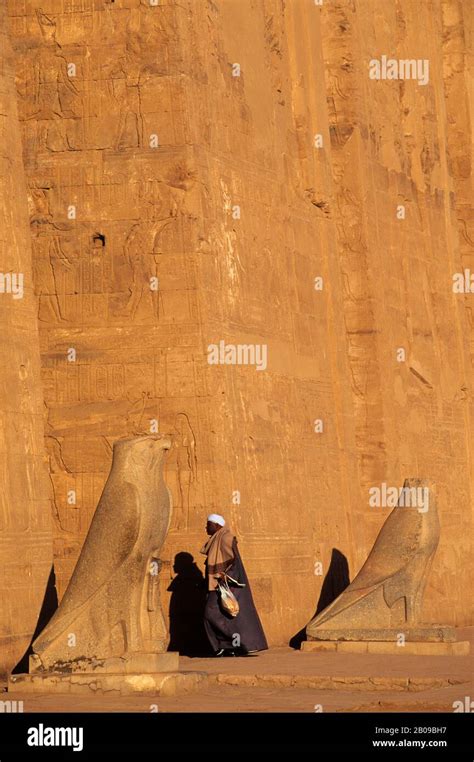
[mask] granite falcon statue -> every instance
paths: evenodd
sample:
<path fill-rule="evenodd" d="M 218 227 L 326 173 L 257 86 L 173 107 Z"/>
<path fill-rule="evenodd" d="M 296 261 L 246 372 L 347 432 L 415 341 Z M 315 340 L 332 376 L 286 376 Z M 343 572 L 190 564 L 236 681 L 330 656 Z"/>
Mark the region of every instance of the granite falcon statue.
<path fill-rule="evenodd" d="M 327 607 L 306 626 L 306 634 L 310 638 L 316 634 L 318 629 L 331 630 L 349 630 L 398 627 L 404 624 L 413 625 L 420 622 L 422 599 L 430 566 L 438 544 L 440 531 L 439 522 L 433 490 L 430 486 L 429 490 L 430 500 L 427 509 L 414 505 L 401 505 L 402 501 L 393 509 L 383 525 L 368 558 L 351 584 Z M 406 479 L 402 492 L 426 486 L 426 482 L 416 479 Z"/>
<path fill-rule="evenodd" d="M 171 499 L 162 474 L 163 458 L 171 443 L 169 439 L 161 436 L 144 436 L 119 441 L 114 444 L 112 466 L 71 580 L 59 607 L 50 621 L 33 644 L 35 669 L 51 669 L 75 660 L 86 662 L 141 652 L 164 652 L 168 644 L 168 634 L 157 593 L 157 574 L 160 564 L 158 556 L 169 527 L 171 512 Z"/>

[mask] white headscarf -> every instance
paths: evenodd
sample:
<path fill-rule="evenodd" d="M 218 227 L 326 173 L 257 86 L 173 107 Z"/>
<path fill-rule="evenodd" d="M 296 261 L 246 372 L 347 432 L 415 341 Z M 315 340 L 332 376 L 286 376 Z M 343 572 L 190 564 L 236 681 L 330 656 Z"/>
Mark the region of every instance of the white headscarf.
<path fill-rule="evenodd" d="M 225 520 L 222 515 L 216 514 L 211 514 L 207 517 L 207 521 L 219 524 L 220 526 L 224 526 L 225 524 Z"/>

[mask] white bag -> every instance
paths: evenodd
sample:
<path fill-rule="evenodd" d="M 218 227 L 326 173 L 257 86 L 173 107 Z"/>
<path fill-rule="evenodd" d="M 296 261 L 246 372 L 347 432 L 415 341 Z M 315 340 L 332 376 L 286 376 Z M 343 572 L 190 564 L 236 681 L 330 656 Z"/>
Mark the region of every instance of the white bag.
<path fill-rule="evenodd" d="M 220 602 L 224 611 L 234 617 L 238 616 L 239 610 L 239 604 L 235 596 L 230 589 L 226 577 L 223 581 L 219 580 L 217 584 L 220 597 Z"/>

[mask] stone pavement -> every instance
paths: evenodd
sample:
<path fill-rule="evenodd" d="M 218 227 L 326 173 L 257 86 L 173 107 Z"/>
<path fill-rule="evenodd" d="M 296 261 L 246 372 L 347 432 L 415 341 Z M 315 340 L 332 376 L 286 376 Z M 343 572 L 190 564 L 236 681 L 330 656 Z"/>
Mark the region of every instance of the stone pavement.
<path fill-rule="evenodd" d="M 275 647 L 255 657 L 210 659 L 180 657 L 180 668 L 185 671 L 205 672 L 209 677 L 206 686 L 196 692 L 175 696 L 136 695 L 132 696 L 93 695 L 75 696 L 11 694 L 17 700 L 23 699 L 25 712 L 52 711 L 180 712 L 249 711 L 303 712 L 332 711 L 428 711 L 453 711 L 453 702 L 474 695 L 472 656 L 395 656 L 299 652 L 286 647 Z M 457 631 L 459 639 L 474 640 L 474 627 Z"/>

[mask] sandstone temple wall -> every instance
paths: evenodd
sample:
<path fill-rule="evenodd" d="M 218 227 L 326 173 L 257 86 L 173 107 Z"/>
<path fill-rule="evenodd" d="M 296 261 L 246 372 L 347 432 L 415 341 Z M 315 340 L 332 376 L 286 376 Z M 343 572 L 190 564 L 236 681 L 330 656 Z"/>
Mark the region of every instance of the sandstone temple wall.
<path fill-rule="evenodd" d="M 16 104 L 13 55 L 6 33 L 6 15 L 4 5 L 0 8 L 0 355 L 0 646 L 0 677 L 10 670 L 24 654 L 35 629 L 52 563 L 52 547 L 50 485 L 46 470 L 37 314 L 37 305 L 32 282 L 31 249 L 26 189 L 22 157 L 21 135 Z"/>
<path fill-rule="evenodd" d="M 155 6 L 144 0 L 9 0 L 9 27 L 16 58 L 17 90 L 33 246 L 33 274 L 37 298 L 47 447 L 53 492 L 54 561 L 60 596 L 64 592 L 109 470 L 112 443 L 121 436 L 158 430 L 174 435 L 165 475 L 173 495 L 174 515 L 164 557 L 163 595 L 172 580 L 174 555 L 186 550 L 200 563 L 206 513 L 222 512 L 236 531 L 269 641 L 284 643 L 313 615 L 335 548 L 347 558 L 352 580 L 369 552 L 388 510 L 369 506 L 369 488 L 383 484 L 401 486 L 407 475 L 435 480 L 442 534 L 426 595 L 425 620 L 457 624 L 472 623 L 472 606 L 464 594 L 472 578 L 472 294 L 453 294 L 452 275 L 474 265 L 471 162 L 472 8 L 456 0 L 324 0 L 322 7 L 309 0 L 165 0 Z M 370 80 L 368 61 L 382 57 L 429 59 L 429 82 Z M 268 367 L 208 364 L 207 346 L 220 343 L 268 346 Z"/>

